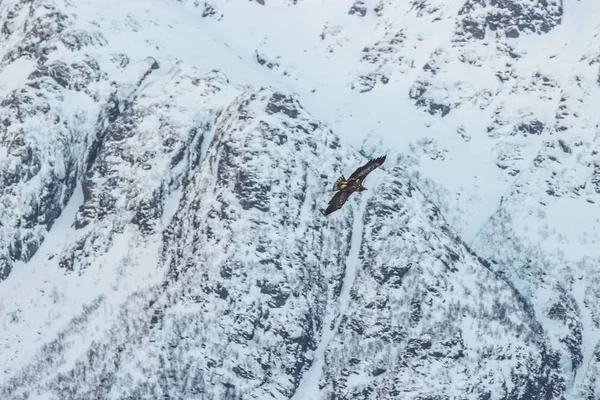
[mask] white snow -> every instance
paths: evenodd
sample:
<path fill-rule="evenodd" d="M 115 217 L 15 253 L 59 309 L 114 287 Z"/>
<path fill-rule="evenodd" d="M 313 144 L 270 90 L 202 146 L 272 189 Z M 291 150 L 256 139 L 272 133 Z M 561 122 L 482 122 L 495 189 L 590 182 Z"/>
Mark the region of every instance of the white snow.
<path fill-rule="evenodd" d="M 3 289 L 0 308 L 6 310 L 2 317 L 3 349 L 0 353 L 0 363 L 7 379 L 33 358 L 42 346 L 56 339 L 57 335 L 77 316 L 88 316 L 94 322 L 78 328 L 76 340 L 71 337 L 65 345 L 74 349 L 66 354 L 71 357 L 61 365 L 61 370 L 68 370 L 80 355 L 78 350 L 86 348 L 92 341 L 103 337 L 114 322 L 121 305 L 130 293 L 159 282 L 163 275 L 156 267 L 158 258 L 159 240 L 136 246 L 131 244 L 138 241 L 128 233 L 117 235 L 114 244 L 104 256 L 96 261 L 90 271 L 80 274 L 68 273 L 57 267 L 56 255 L 62 250 L 64 245 L 83 235 L 85 231 L 75 231 L 72 226 L 75 214 L 83 199 L 81 188 L 79 186 L 58 220 L 54 224 L 47 238 L 31 260 L 27 263 L 18 263 Z M 97 300 L 101 306 L 87 314 L 84 309 Z"/>
<path fill-rule="evenodd" d="M 34 69 L 35 65 L 34 61 L 22 58 L 21 58 L 7 65 L 4 68 L 0 69 L 0 95 L 3 96 L 20 87 Z"/>
<path fill-rule="evenodd" d="M 189 1 L 148 0 L 144 2 L 80 0 L 76 2 L 55 2 L 67 10 L 76 29 L 100 32 L 109 44 L 85 48 L 118 85 L 121 99 L 129 99 L 143 91 L 145 96 L 163 98 L 183 65 L 205 72 L 216 68 L 238 88 L 270 86 L 297 95 L 304 107 L 341 137 L 343 144 L 387 154 L 390 165 L 397 154 L 404 156 L 406 171 L 466 241 L 480 251 L 490 245 L 502 247 L 506 240 L 521 240 L 526 249 L 537 249 L 554 264 L 548 267 L 551 282 L 563 283 L 561 262 L 575 265 L 584 257 L 600 258 L 600 199 L 590 183 L 590 165 L 597 161 L 598 137 L 598 108 L 600 93 L 598 83 L 599 3 L 567 2 L 561 24 L 545 34 L 522 35 L 510 41 L 489 32 L 484 40 L 457 47 L 452 42 L 461 1 L 429 1 L 424 4 L 434 12 L 417 11 L 414 2 L 385 2 L 381 18 L 372 11 L 377 2 L 365 1 L 368 12 L 364 18 L 347 14 L 352 2 L 303 0 L 292 6 L 291 1 L 226 1 L 212 2 L 217 15 L 203 18 L 203 8 Z M 40 346 L 54 338 L 88 303 L 100 298 L 104 308 L 74 346 L 81 349 L 108 327 L 124 298 L 136 289 L 158 282 L 165 271 L 157 271 L 159 237 L 143 243 L 129 231 L 113 238 L 111 250 L 80 274 L 66 274 L 51 257 L 87 233 L 70 227 L 82 198 L 80 186 L 39 250 L 28 263 L 16 263 L 10 277 L 0 284 L 0 304 L 4 346 L 0 354 L 0 363 L 7 378 L 34 357 Z M 328 309 L 324 330 L 312 366 L 296 392 L 295 399 L 316 397 L 325 353 L 348 306 L 350 291 L 354 283 L 366 199 L 374 192 L 361 193 L 360 206 L 354 216 L 351 247 L 341 297 Z M 585 278 L 568 289 L 579 305 L 583 325 L 584 359 L 573 386 L 581 384 L 596 345 L 600 340 L 582 296 L 587 287 Z M 68 119 L 80 121 L 81 132 L 91 133 L 99 105 L 80 93 L 66 91 L 60 98 Z M 417 109 L 408 94 L 416 80 L 429 81 L 428 96 L 451 103 L 451 112 L 442 118 Z M 22 57 L 0 69 L 0 96 L 20 87 L 35 67 L 35 62 Z M 386 60 L 375 64 L 360 61 L 366 47 L 372 48 L 401 31 L 407 36 L 394 52 L 380 56 Z M 539 154 L 547 156 L 545 145 L 563 138 L 573 149 L 573 155 L 558 153 L 556 166 L 549 161 L 542 168 L 532 167 Z M 51 151 L 44 119 L 37 119 L 24 125 L 32 141 Z M 363 93 L 350 89 L 360 76 L 376 72 L 390 77 L 387 85 L 378 81 L 371 91 Z M 185 195 L 179 187 L 166 197 L 161 223 L 168 225 Z M 547 125 L 541 135 L 514 134 L 513 125 L 534 118 Z M 531 288 L 537 311 L 557 293 L 536 290 L 536 281 L 517 281 L 519 289 Z M 562 97 L 568 97 L 567 132 L 552 132 Z M 148 57 L 156 59 L 160 66 L 138 91 L 134 84 L 150 61 Z M 172 112 L 172 119 L 191 125 L 209 115 Z M 61 43 L 48 60 L 70 60 L 71 54 Z M 119 53 L 126 54 L 132 66 L 121 70 L 110 58 Z M 140 128 L 152 134 L 160 125 L 159 117 L 146 119 Z M 497 51 L 498 43 L 511 45 L 520 58 L 512 58 Z M 41 179 L 37 175 L 22 192 L 34 196 Z M 548 181 L 563 189 L 559 198 L 546 195 Z M 214 104 L 225 104 L 233 98 L 233 91 L 214 96 Z M 516 76 L 501 84 L 495 74 L 503 68 Z M 280 65 L 272 70 L 256 62 L 256 54 Z M 207 131 L 200 152 L 204 159 L 214 132 Z M 0 168 L 8 168 L 8 148 L 0 147 Z M 556 83 L 547 87 L 532 78 L 538 72 Z M 24 206 L 16 199 L 7 199 L 7 207 L 19 212 Z M 510 222 L 494 218 L 500 206 L 511 216 Z M 185 97 L 193 109 L 205 105 L 192 95 Z M 422 69 L 425 62 L 440 68 L 434 76 Z M 0 47 L 2 56 L 16 42 L 14 36 Z M 112 88 L 100 83 L 97 91 L 104 97 Z M 77 152 L 88 144 L 87 139 L 78 138 Z M 473 64 L 459 62 L 460 56 L 475 59 Z M 146 189 L 159 177 L 149 174 Z M 521 257 L 507 250 L 504 259 Z M 487 129 L 494 124 L 496 110 L 499 122 L 488 134 Z M 492 249 L 485 256 L 503 258 Z M 501 161 L 511 165 L 505 170 L 498 168 Z M 462 126 L 466 140 L 456 132 Z M 375 150 L 367 147 L 374 142 L 380 143 Z M 586 150 L 576 150 L 580 140 Z M 561 346 L 556 337 L 551 337 L 555 346 Z M 582 185 L 581 195 L 572 191 Z M 543 321 L 549 329 L 554 322 Z"/>

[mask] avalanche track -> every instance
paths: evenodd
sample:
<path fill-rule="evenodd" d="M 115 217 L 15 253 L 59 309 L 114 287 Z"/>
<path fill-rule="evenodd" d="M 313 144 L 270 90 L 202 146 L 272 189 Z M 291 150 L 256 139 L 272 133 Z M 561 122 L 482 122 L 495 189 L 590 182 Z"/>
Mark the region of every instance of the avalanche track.
<path fill-rule="evenodd" d="M 345 272 L 342 286 L 338 301 L 339 305 L 337 310 L 331 309 L 328 313 L 324 321 L 321 339 L 315 353 L 311 367 L 304 375 L 292 399 L 295 400 L 315 400 L 320 398 L 319 382 L 322 375 L 325 358 L 325 353 L 331 340 L 333 339 L 341 321 L 349 306 L 350 302 L 350 292 L 354 284 L 358 269 L 360 249 L 362 244 L 363 228 L 363 222 L 366 205 L 371 196 L 374 191 L 367 191 L 360 194 L 360 202 L 358 205 L 358 211 L 354 213 L 352 230 L 351 245 L 347 259 Z M 372 187 L 376 188 L 378 183 L 378 179 L 373 179 Z"/>

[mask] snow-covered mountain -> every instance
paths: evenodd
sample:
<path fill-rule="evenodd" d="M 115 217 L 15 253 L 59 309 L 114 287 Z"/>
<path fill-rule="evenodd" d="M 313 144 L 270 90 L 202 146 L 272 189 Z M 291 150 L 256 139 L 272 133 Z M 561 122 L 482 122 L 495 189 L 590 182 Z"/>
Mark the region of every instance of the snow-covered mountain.
<path fill-rule="evenodd" d="M 545 399 L 600 400 L 600 142 L 597 109 L 600 99 L 600 4 L 554 0 L 434 0 L 392 1 L 262 0 L 180 1 L 4 0 L 0 2 L 0 365 L 0 399 L 15 399 Z M 342 210 L 323 217 L 335 178 L 384 153 L 387 162 L 366 179 L 367 192 L 352 195 Z"/>

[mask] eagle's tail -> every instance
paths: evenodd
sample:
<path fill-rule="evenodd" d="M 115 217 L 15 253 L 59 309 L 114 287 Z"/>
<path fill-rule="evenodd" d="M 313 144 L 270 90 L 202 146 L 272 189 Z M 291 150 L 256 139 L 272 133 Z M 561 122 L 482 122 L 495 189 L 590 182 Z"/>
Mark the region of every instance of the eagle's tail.
<path fill-rule="evenodd" d="M 341 185 L 346 181 L 346 180 L 342 174 L 336 181 L 333 186 L 333 191 L 338 191 L 342 189 Z"/>

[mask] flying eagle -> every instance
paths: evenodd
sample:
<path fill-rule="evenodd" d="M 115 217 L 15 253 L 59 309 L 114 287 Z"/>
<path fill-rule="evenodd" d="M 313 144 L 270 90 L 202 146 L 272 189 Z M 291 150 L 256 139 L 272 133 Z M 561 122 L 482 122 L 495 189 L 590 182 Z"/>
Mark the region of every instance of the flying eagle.
<path fill-rule="evenodd" d="M 363 181 L 371 171 L 382 165 L 386 158 L 385 156 L 375 159 L 371 160 L 353 172 L 348 180 L 345 179 L 343 175 L 337 179 L 333 186 L 333 191 L 338 191 L 329 202 L 328 206 L 323 215 L 327 215 L 341 208 L 353 192 L 361 192 L 367 190 L 362 184 Z"/>

